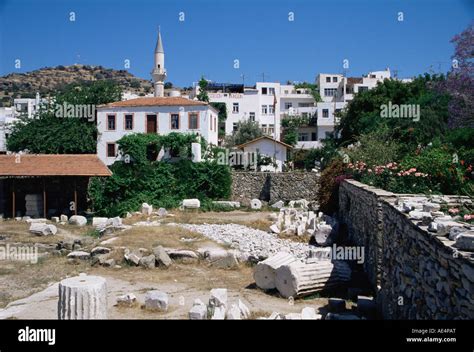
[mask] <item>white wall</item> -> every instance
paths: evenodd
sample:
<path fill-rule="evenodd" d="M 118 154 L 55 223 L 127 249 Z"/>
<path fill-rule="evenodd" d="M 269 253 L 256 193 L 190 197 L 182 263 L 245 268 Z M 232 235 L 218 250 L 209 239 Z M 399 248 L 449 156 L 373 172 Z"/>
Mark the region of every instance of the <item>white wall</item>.
<path fill-rule="evenodd" d="M 281 172 L 283 168 L 283 164 L 287 161 L 287 148 L 279 143 L 272 141 L 268 139 L 261 139 L 253 143 L 244 147 L 244 152 L 255 152 L 271 157 L 275 157 L 277 165 L 278 165 L 276 169 L 271 165 L 266 166 L 262 166 L 261 171 L 276 171 Z"/>
<path fill-rule="evenodd" d="M 146 133 L 146 114 L 157 114 L 157 126 L 158 134 L 166 135 L 171 132 L 190 133 L 196 133 L 203 137 L 208 143 L 217 145 L 218 115 L 214 110 L 207 106 L 159 106 L 155 107 L 144 107 L 98 108 L 97 121 L 98 132 L 97 151 L 98 156 L 106 165 L 110 165 L 120 158 L 120 156 L 115 158 L 107 157 L 107 143 L 115 143 L 127 134 L 138 133 Z M 199 129 L 195 130 L 189 129 L 188 122 L 188 112 L 199 112 Z M 171 129 L 170 113 L 180 113 L 180 129 Z M 116 113 L 116 129 L 113 131 L 107 131 L 107 115 Z M 124 115 L 133 113 L 134 117 L 133 130 L 125 130 Z"/>

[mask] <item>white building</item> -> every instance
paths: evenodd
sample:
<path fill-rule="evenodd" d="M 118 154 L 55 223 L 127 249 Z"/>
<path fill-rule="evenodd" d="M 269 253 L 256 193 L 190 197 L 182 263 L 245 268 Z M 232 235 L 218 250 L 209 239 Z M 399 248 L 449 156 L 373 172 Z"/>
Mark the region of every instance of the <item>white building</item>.
<path fill-rule="evenodd" d="M 107 165 L 112 164 L 123 156 L 118 155 L 117 141 L 127 134 L 138 133 L 148 133 L 167 134 L 172 132 L 185 133 L 193 133 L 203 137 L 209 144 L 218 145 L 218 111 L 206 103 L 177 96 L 164 97 L 163 82 L 166 72 L 164 65 L 164 53 L 161 37 L 159 33 L 157 45 L 155 49 L 155 61 L 152 76 L 155 82 L 155 97 L 143 97 L 115 102 L 97 107 L 97 125 L 98 131 L 97 152 L 100 159 Z"/>
<path fill-rule="evenodd" d="M 263 136 L 250 141 L 245 143 L 237 147 L 237 148 L 242 150 L 246 153 L 254 153 L 259 154 L 263 156 L 268 156 L 274 160 L 275 165 L 263 165 L 260 167 L 260 171 L 264 171 L 279 172 L 283 171 L 283 167 L 287 159 L 288 155 L 288 151 L 292 149 L 292 146 L 286 144 L 280 141 L 267 136 Z"/>
<path fill-rule="evenodd" d="M 35 98 L 18 98 L 14 99 L 12 107 L 0 107 L 0 154 L 5 154 L 7 151 L 6 144 L 6 140 L 10 132 L 10 127 L 13 123 L 17 122 L 19 117 L 34 118 L 36 115 L 40 107 L 40 105 L 46 101 L 46 99 L 40 97 L 39 93 L 37 93 Z"/>
<path fill-rule="evenodd" d="M 308 118 L 313 121 L 307 126 L 299 127 L 298 132 L 298 141 L 296 148 L 310 149 L 321 146 L 321 140 L 327 138 L 329 134 L 333 132 L 337 121 L 335 114 L 342 110 L 355 94 L 361 91 L 374 88 L 380 82 L 391 77 L 390 70 L 370 72 L 366 76 L 354 78 L 348 78 L 340 74 L 321 74 L 317 76 L 316 81 L 322 101 L 316 103 L 309 89 L 298 88 L 294 85 L 285 85 L 273 82 L 257 82 L 254 87 L 246 87 L 236 84 L 221 84 L 210 82 L 208 89 L 208 94 L 211 102 L 225 103 L 227 110 L 227 119 L 225 125 L 225 135 L 230 135 L 236 130 L 238 122 L 248 120 L 257 121 L 265 135 L 280 139 L 281 135 L 281 119 L 299 116 Z M 197 96 L 200 87 L 196 86 L 192 96 Z"/>

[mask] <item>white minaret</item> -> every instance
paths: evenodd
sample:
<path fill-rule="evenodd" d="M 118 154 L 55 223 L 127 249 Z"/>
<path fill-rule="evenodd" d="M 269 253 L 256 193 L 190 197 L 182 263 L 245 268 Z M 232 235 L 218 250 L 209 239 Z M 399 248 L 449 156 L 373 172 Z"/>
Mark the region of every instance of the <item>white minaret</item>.
<path fill-rule="evenodd" d="M 154 83 L 154 97 L 164 97 L 164 82 L 166 78 L 166 70 L 164 66 L 164 51 L 161 36 L 160 30 L 158 31 L 158 37 L 155 49 L 154 56 L 154 67 L 151 73 Z"/>

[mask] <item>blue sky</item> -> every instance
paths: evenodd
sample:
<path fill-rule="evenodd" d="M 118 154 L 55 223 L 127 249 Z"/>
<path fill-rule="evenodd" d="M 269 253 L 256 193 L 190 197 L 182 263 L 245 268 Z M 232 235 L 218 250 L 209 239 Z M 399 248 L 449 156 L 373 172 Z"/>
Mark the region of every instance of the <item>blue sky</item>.
<path fill-rule="evenodd" d="M 349 60 L 348 75 L 353 76 L 387 67 L 398 70 L 400 77 L 411 77 L 431 70 L 448 70 L 453 47 L 449 40 L 468 26 L 474 17 L 474 1 L 461 0 L 301 0 L 291 1 L 237 0 L 227 1 L 205 0 L 168 1 L 158 0 L 40 0 L 0 0 L 0 75 L 16 72 L 25 72 L 47 66 L 80 64 L 101 65 L 109 68 L 123 69 L 126 58 L 131 62 L 130 73 L 149 80 L 153 62 L 153 56 L 158 24 L 161 28 L 166 56 L 165 65 L 168 71 L 168 80 L 179 86 L 189 86 L 202 75 L 211 80 L 222 82 L 242 82 L 241 74 L 245 75 L 245 84 L 251 84 L 262 79 L 262 72 L 268 81 L 312 81 L 319 72 L 341 73 L 344 58 Z M 402 23 L 396 19 L 400 10 L 405 15 Z M 69 21 L 70 11 L 75 12 L 76 22 Z M 21 69 L 15 69 L 15 59 L 21 59 Z M 239 59 L 240 69 L 234 69 L 234 59 Z M 288 12 L 294 12 L 294 21 L 288 21 Z M 185 20 L 179 21 L 179 12 L 184 12 Z"/>

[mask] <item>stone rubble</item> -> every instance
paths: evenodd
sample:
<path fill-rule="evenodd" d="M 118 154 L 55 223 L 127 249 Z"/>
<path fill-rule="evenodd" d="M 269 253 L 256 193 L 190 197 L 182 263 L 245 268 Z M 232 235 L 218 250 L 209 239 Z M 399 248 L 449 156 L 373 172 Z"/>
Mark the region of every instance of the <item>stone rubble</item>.
<path fill-rule="evenodd" d="M 441 209 L 441 205 L 456 207 L 462 204 L 468 204 L 472 205 L 472 200 L 453 199 L 449 196 L 440 196 L 434 195 L 432 196 L 404 196 L 398 197 L 395 203 L 397 209 L 406 214 L 408 218 L 421 227 L 426 226 L 428 231 L 436 236 L 442 237 L 446 237 L 450 240 L 455 242 L 454 247 L 463 251 L 474 252 L 474 226 L 465 222 L 461 222 L 461 217 L 457 216 L 453 217 L 444 213 Z"/>
<path fill-rule="evenodd" d="M 231 248 L 239 250 L 242 254 L 242 257 L 248 260 L 257 259 L 257 261 L 265 259 L 279 252 L 287 252 L 299 259 L 306 259 L 310 250 L 313 246 L 306 244 L 279 238 L 274 234 L 237 224 L 179 224 L 185 229 L 199 233 L 205 237 L 210 239 L 218 243 L 230 246 Z"/>

